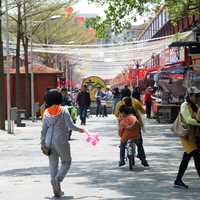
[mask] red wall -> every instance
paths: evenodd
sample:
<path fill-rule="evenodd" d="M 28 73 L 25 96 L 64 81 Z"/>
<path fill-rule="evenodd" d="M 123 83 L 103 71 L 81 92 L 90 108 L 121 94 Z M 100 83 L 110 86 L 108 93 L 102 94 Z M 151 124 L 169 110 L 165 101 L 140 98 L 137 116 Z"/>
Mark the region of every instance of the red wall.
<path fill-rule="evenodd" d="M 57 83 L 56 80 L 57 74 L 35 74 L 34 77 L 34 88 L 35 102 L 39 102 L 40 106 L 43 102 L 43 99 L 46 88 L 55 88 L 57 87 Z M 25 109 L 26 104 L 25 87 L 25 76 L 26 75 L 22 74 L 20 76 L 20 89 L 19 93 L 20 97 L 20 107 L 21 109 Z M 11 75 L 10 78 L 11 87 L 10 91 L 11 97 L 11 105 L 12 107 L 16 106 L 16 100 L 15 81 L 15 75 Z M 4 92 L 5 108 L 6 111 L 6 100 L 7 102 L 6 96 L 7 98 L 6 91 L 6 77 L 5 75 L 4 86 Z M 31 99 L 31 91 L 30 93 L 30 101 Z"/>
<path fill-rule="evenodd" d="M 36 75 L 34 80 L 35 82 L 35 88 L 34 86 L 35 93 L 34 91 L 35 97 L 35 102 L 39 102 L 40 104 L 40 106 L 43 102 L 44 98 L 44 94 L 47 88 L 56 88 L 57 86 L 57 82 L 56 75 L 54 74 L 47 74 L 49 75 L 43 74 L 39 74 L 37 75 Z"/>

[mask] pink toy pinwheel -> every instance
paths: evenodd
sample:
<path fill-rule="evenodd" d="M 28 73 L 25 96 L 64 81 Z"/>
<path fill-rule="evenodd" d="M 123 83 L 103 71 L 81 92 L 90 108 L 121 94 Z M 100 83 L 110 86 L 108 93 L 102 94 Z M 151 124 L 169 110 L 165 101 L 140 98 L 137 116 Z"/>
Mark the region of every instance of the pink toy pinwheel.
<path fill-rule="evenodd" d="M 92 145 L 92 146 L 96 146 L 96 144 L 101 140 L 99 138 L 99 134 L 97 133 L 94 135 L 93 135 L 86 130 L 85 131 L 86 137 L 86 141 Z"/>

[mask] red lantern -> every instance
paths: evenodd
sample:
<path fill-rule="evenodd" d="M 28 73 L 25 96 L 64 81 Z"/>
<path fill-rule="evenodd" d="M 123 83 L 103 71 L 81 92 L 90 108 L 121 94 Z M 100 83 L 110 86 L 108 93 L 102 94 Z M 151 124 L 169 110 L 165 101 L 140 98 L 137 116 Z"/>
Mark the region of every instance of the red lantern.
<path fill-rule="evenodd" d="M 69 7 L 65 7 L 65 11 L 68 15 L 72 15 L 72 14 L 74 10 L 71 6 L 67 6 Z"/>
<path fill-rule="evenodd" d="M 75 20 L 76 20 L 77 23 L 82 24 L 83 24 L 85 20 L 84 16 L 77 16 Z"/>

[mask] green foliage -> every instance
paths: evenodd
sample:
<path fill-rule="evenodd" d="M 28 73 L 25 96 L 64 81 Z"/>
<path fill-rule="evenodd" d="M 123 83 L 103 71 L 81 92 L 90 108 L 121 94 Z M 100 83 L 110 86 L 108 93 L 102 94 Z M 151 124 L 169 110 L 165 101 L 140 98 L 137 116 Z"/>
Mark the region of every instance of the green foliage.
<path fill-rule="evenodd" d="M 87 28 L 91 28 L 90 27 L 95 29 L 96 31 L 96 38 L 101 39 L 108 39 L 109 37 L 109 33 L 108 35 L 109 29 L 109 24 L 105 22 L 107 21 L 102 21 L 100 17 L 98 16 L 95 18 L 87 18 L 85 24 Z"/>
<path fill-rule="evenodd" d="M 200 1 L 198 0 L 166 0 L 165 2 L 167 7 L 170 18 L 173 22 L 178 22 L 176 21 L 180 19 L 184 16 L 188 14 L 199 14 L 200 5 Z"/>
<path fill-rule="evenodd" d="M 157 0 L 90 0 L 91 2 L 95 2 L 101 5 L 104 4 L 108 5 L 106 11 L 105 9 L 106 19 L 107 23 L 111 26 L 112 31 L 116 33 L 116 34 L 120 33 L 125 29 L 129 28 L 132 22 L 136 21 L 138 15 L 142 15 L 143 13 L 152 11 L 152 8 L 159 3 L 161 2 Z"/>
<path fill-rule="evenodd" d="M 63 1 L 53 0 L 55 1 L 39 0 L 25 0 L 26 4 L 26 9 L 22 15 L 22 35 L 30 35 L 31 27 L 31 20 L 33 21 L 32 26 L 33 42 L 37 43 L 62 44 L 67 44 L 73 41 L 73 44 L 87 44 L 93 42 L 95 42 L 95 38 L 89 34 L 84 26 L 80 25 L 75 22 L 75 17 L 74 15 L 66 17 L 64 10 L 66 3 L 63 3 Z M 15 7 L 13 6 L 12 13 L 11 11 L 9 26 L 9 30 L 14 39 L 16 36 L 16 31 L 17 13 L 13 11 L 15 11 Z M 60 16 L 55 19 L 50 18 L 53 16 Z M 13 5 L 18 6 L 15 4 L 11 4 Z M 23 5 L 21 4 L 21 5 L 23 9 Z"/>
<path fill-rule="evenodd" d="M 174 22 L 177 22 L 177 20 L 182 18 L 185 14 L 198 14 L 199 16 L 200 10 L 200 0 L 90 0 L 90 2 L 96 3 L 100 5 L 106 5 L 107 9 L 105 11 L 106 16 L 106 20 L 110 25 L 115 33 L 119 33 L 123 31 L 129 25 L 133 22 L 137 20 L 138 15 L 142 16 L 143 14 L 148 13 L 157 12 L 162 4 L 165 3 L 166 7 L 167 7 L 170 19 Z"/>
<path fill-rule="evenodd" d="M 172 42 L 184 41 L 184 37 L 185 36 L 181 35 L 181 33 L 176 33 L 172 38 Z"/>

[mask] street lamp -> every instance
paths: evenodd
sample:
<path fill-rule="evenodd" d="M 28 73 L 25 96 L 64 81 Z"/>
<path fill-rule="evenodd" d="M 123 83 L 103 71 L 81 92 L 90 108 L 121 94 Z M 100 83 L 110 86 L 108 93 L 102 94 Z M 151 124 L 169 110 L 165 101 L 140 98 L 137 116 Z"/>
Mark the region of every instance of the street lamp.
<path fill-rule="evenodd" d="M 10 88 L 10 74 L 9 69 L 8 69 L 6 75 L 6 80 L 7 86 L 6 91 L 7 89 L 7 124 L 8 122 L 7 132 L 10 134 L 12 132 L 11 127 L 11 120 L 10 111 L 11 105 Z M 8 22 L 8 4 L 7 0 L 5 2 L 6 11 L 5 15 L 6 13 L 6 55 L 7 53 L 6 58 L 6 65 L 8 68 L 9 61 L 9 39 Z"/>

